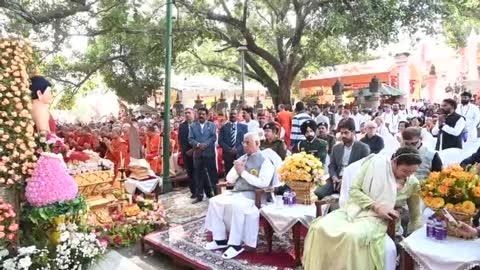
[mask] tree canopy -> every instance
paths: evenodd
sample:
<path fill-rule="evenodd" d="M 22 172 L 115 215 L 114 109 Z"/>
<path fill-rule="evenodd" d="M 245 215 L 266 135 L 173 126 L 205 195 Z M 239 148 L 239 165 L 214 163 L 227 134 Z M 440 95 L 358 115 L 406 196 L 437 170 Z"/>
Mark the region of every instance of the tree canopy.
<path fill-rule="evenodd" d="M 205 59 L 194 50 L 191 54 L 204 66 L 236 72 L 235 64 L 225 62 L 226 57 L 218 54 L 235 52 L 239 46 L 246 46 L 248 51 L 245 55 L 247 66 L 247 76 L 258 81 L 268 88 L 275 104 L 290 103 L 291 86 L 300 71 L 310 64 L 325 65 L 343 60 L 353 60 L 368 48 L 373 48 L 388 42 L 395 41 L 400 31 L 416 32 L 420 30 L 432 31 L 431 21 L 437 19 L 442 7 L 438 1 L 404 1 L 400 0 L 382 1 L 357 0 L 353 1 L 323 0 L 280 0 L 276 1 L 262 0 L 251 1 L 245 0 L 217 0 L 213 1 L 199 0 L 177 0 L 177 5 L 186 10 L 195 21 L 209 32 L 213 41 L 217 46 L 217 53 L 210 59 Z"/>
<path fill-rule="evenodd" d="M 443 23 L 450 40 L 458 41 L 466 35 L 454 31 L 465 26 L 461 20 L 447 22 L 446 18 L 459 19 L 465 10 L 474 15 L 478 8 L 478 1 L 427 0 L 233 0 L 176 0 L 174 31 L 174 67 L 177 72 L 191 72 L 206 71 L 237 79 L 240 71 L 238 47 L 245 46 L 248 50 L 245 54 L 247 76 L 259 82 L 269 90 L 275 104 L 290 103 L 292 85 L 300 78 L 323 66 L 352 61 L 365 58 L 365 49 L 396 41 L 399 32 L 415 33 L 419 31 L 432 32 L 439 22 Z M 142 103 L 152 90 L 160 88 L 163 82 L 164 48 L 165 0 L 21 0 L 0 0 L 0 7 L 8 22 L 5 30 L 41 41 L 45 50 L 39 52 L 37 60 L 42 72 L 64 86 L 69 94 L 75 93 L 92 76 L 99 74 L 110 88 L 114 89 L 120 96 L 131 102 Z M 75 52 L 71 55 L 63 55 L 59 52 L 68 51 L 68 41 L 77 36 L 89 37 L 88 49 L 84 52 Z"/>

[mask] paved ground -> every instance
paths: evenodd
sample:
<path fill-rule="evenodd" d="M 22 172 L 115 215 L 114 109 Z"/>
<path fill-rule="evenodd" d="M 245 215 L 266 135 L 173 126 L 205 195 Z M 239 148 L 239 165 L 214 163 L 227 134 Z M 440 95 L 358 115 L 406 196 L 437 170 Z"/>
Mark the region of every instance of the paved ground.
<path fill-rule="evenodd" d="M 128 258 L 132 262 L 144 270 L 186 270 L 191 269 L 177 264 L 169 257 L 165 255 L 158 253 L 149 252 L 145 254 L 141 253 L 141 249 L 139 244 L 132 247 L 123 249 L 117 251 L 122 255 Z"/>

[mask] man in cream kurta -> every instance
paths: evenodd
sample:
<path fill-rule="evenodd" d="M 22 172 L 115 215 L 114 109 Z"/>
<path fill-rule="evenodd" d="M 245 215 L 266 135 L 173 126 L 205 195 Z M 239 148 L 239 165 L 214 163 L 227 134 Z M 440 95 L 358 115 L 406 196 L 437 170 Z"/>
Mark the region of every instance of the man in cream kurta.
<path fill-rule="evenodd" d="M 457 107 L 456 112 L 457 113 L 465 118 L 466 122 L 467 142 L 473 141 L 477 140 L 477 127 L 480 122 L 480 109 L 476 105 L 471 103 L 470 101 L 472 98 L 472 94 L 468 92 L 461 93 L 461 104 Z"/>
<path fill-rule="evenodd" d="M 259 150 L 260 142 L 258 133 L 254 132 L 245 134 L 244 145 L 245 154 L 234 162 L 234 166 L 228 173 L 226 177 L 227 183 L 235 185 L 233 191 L 216 196 L 209 200 L 209 204 L 205 224 L 206 229 L 212 232 L 213 240 L 205 245 L 205 249 L 212 250 L 227 248 L 222 257 L 226 259 L 230 259 L 238 255 L 245 250 L 242 247 L 242 242 L 249 247 L 256 247 L 259 228 L 259 210 L 255 205 L 255 189 L 260 188 L 265 188 L 271 185 L 275 174 L 275 168 L 270 158 Z M 229 231 L 228 240 L 227 239 L 227 231 Z"/>

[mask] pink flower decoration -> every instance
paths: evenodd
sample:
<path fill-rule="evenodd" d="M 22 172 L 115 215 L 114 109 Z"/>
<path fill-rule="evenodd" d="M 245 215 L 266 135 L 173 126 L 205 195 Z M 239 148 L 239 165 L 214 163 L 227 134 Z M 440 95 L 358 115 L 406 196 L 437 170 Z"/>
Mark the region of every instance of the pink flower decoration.
<path fill-rule="evenodd" d="M 13 233 L 11 233 L 7 235 L 7 239 L 11 241 L 13 241 L 15 238 L 15 234 Z"/>
<path fill-rule="evenodd" d="M 5 228 L 5 226 L 1 225 L 0 226 L 0 232 L 3 232 Z"/>
<path fill-rule="evenodd" d="M 73 178 L 73 177 L 68 174 L 65 164 L 61 155 L 57 155 L 50 153 L 42 153 L 33 172 L 31 180 L 27 184 L 25 196 L 28 202 L 35 207 L 42 207 L 52 203 L 66 201 L 74 199 L 77 195 L 78 191 L 78 187 Z"/>
<path fill-rule="evenodd" d="M 0 239 L 1 239 L 5 237 L 5 233 L 4 232 L 0 232 Z"/>
<path fill-rule="evenodd" d="M 12 224 L 8 227 L 8 229 L 9 231 L 14 232 L 18 230 L 19 226 L 18 224 L 14 223 Z"/>

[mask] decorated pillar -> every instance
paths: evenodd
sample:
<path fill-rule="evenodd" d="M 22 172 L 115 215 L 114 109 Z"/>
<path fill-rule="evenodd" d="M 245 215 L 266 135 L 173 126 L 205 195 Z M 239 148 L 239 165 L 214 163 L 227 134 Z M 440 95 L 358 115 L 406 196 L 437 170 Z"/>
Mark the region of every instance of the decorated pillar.
<path fill-rule="evenodd" d="M 335 105 L 338 106 L 343 104 L 343 98 L 342 100 L 343 93 L 343 89 L 344 87 L 342 83 L 337 78 L 337 80 L 333 86 L 332 87 L 332 93 L 334 94 L 335 98 Z"/>
<path fill-rule="evenodd" d="M 467 66 L 468 70 L 467 76 L 468 80 L 478 80 L 477 57 L 477 36 L 474 29 L 473 28 L 467 40 L 466 53 Z"/>
<path fill-rule="evenodd" d="M 404 52 L 406 53 L 400 53 L 395 55 L 395 60 L 397 68 L 399 75 L 398 74 L 399 89 L 403 91 L 406 94 L 400 99 L 400 103 L 405 104 L 406 104 L 410 103 L 410 88 L 411 90 L 410 83 L 410 73 L 408 64 L 409 58 L 410 53 Z"/>
<path fill-rule="evenodd" d="M 372 109 L 375 109 L 379 107 L 380 105 L 380 83 L 379 79 L 375 76 L 374 76 L 369 84 L 369 89 L 372 94 L 372 95 L 370 98 L 370 105 Z"/>

